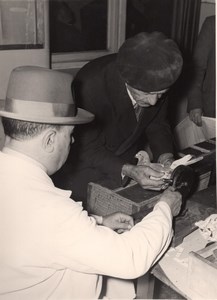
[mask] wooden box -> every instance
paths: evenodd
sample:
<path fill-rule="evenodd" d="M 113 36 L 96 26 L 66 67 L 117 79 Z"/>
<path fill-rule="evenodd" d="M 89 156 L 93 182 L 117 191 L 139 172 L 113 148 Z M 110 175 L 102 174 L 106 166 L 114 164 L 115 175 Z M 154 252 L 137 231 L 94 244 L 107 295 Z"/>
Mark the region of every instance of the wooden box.
<path fill-rule="evenodd" d="M 88 186 L 87 209 L 89 213 L 104 216 L 119 211 L 133 216 L 135 223 L 139 222 L 146 215 L 153 210 L 153 206 L 157 203 L 162 193 L 160 192 L 142 189 L 138 184 L 133 184 L 124 188 L 120 188 L 114 191 L 94 183 L 90 183 Z M 174 227 L 174 235 L 172 243 L 172 246 L 175 247 L 182 243 L 184 237 L 196 229 L 195 221 L 196 222 L 207 217 L 211 214 L 216 212 L 216 208 L 209 207 L 193 201 L 186 201 L 180 214 L 174 220 L 173 229 Z M 203 190 L 197 193 L 197 197 L 203 197 Z"/>
<path fill-rule="evenodd" d="M 87 208 L 88 212 L 99 215 L 104 216 L 119 211 L 131 215 L 143 211 L 144 215 L 150 212 L 155 204 L 159 199 L 161 192 L 142 189 L 138 184 L 133 184 L 126 187 L 115 190 L 111 190 L 104 187 L 98 184 L 93 183 L 89 183 L 88 188 L 87 204 Z"/>
<path fill-rule="evenodd" d="M 195 294 L 195 298 L 201 299 L 217 299 L 217 241 L 209 246 L 203 249 L 196 252 L 189 252 L 188 277 L 188 281 L 189 287 L 194 294 Z"/>

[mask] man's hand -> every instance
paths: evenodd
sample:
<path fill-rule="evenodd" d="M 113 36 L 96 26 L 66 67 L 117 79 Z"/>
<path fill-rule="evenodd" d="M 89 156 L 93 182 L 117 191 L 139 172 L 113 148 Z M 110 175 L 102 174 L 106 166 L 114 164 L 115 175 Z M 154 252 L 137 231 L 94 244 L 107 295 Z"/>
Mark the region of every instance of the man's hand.
<path fill-rule="evenodd" d="M 177 216 L 179 213 L 181 208 L 182 202 L 182 197 L 180 193 L 175 191 L 173 187 L 169 187 L 166 191 L 163 192 L 161 196 L 159 201 L 163 201 L 167 203 L 169 206 L 171 210 L 171 212 L 173 216 Z"/>
<path fill-rule="evenodd" d="M 123 213 L 117 212 L 103 217 L 102 225 L 103 225 L 112 229 L 120 233 L 130 230 L 134 225 L 134 222 L 132 217 Z"/>
<path fill-rule="evenodd" d="M 190 120 L 194 122 L 196 125 L 201 127 L 202 125 L 202 109 L 198 108 L 194 109 L 192 109 L 189 114 L 189 116 Z"/>
<path fill-rule="evenodd" d="M 165 167 L 160 164 L 154 163 L 150 163 L 147 165 L 135 165 L 125 164 L 122 169 L 122 174 L 127 176 L 131 178 L 137 182 L 141 187 L 145 189 L 158 190 L 164 189 L 167 187 L 164 182 L 161 178 L 165 173 Z"/>
<path fill-rule="evenodd" d="M 174 158 L 174 157 L 172 153 L 164 153 L 160 155 L 158 159 L 158 163 L 162 164 L 165 167 L 169 168 L 175 159 Z"/>

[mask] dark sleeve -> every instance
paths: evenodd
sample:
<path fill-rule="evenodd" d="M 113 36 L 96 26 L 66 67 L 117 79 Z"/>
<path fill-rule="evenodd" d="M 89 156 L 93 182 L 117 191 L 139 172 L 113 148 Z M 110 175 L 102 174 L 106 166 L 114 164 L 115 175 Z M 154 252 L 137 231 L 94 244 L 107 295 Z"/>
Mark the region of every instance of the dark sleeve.
<path fill-rule="evenodd" d="M 168 97 L 163 98 L 165 99 L 160 100 L 160 106 L 158 107 L 158 111 L 154 118 L 147 128 L 146 133 L 153 156 L 154 162 L 157 162 L 158 158 L 161 154 L 168 153 L 173 153 L 174 149 L 173 148 L 173 141 L 171 129 L 170 125 L 167 118 L 168 108 Z"/>
<path fill-rule="evenodd" d="M 194 51 L 192 64 L 190 72 L 192 73 L 191 83 L 190 88 L 188 94 L 188 104 L 187 111 L 190 112 L 190 110 L 197 108 L 202 108 L 202 94 L 203 82 L 205 75 L 207 67 L 208 60 L 214 41 L 214 29 L 215 19 L 208 17 L 204 22 L 198 37 Z"/>
<path fill-rule="evenodd" d="M 79 76 L 75 78 L 73 85 L 73 89 L 78 106 L 83 108 L 91 112 L 95 115 L 95 120 L 87 125 L 77 126 L 77 131 L 75 139 L 79 148 L 79 158 L 82 164 L 87 167 L 96 168 L 109 177 L 116 181 L 119 186 L 121 183 L 121 171 L 122 167 L 125 162 L 123 161 L 113 153 L 112 148 L 111 151 L 106 143 L 106 125 L 110 116 L 106 102 L 103 101 L 105 87 L 104 87 L 100 77 L 92 78 L 93 77 L 82 78 Z"/>

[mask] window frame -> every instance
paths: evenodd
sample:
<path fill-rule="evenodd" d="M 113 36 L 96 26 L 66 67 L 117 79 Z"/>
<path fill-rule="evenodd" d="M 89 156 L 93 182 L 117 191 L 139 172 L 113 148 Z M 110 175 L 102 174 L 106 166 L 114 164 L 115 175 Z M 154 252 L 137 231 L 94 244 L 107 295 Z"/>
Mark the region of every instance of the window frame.
<path fill-rule="evenodd" d="M 98 57 L 117 52 L 122 43 L 124 42 L 125 38 L 126 11 L 127 0 L 108 0 L 108 22 L 107 26 L 108 30 L 107 35 L 107 49 L 103 50 L 77 52 L 57 53 L 51 53 L 51 69 L 78 69 L 85 65 L 88 62 Z"/>

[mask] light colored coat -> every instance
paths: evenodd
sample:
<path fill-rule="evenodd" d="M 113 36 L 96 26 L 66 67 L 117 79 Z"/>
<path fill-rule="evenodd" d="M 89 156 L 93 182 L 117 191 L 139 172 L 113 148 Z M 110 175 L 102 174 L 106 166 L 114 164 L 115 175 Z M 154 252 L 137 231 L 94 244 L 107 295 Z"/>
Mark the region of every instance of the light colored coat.
<path fill-rule="evenodd" d="M 40 164 L 25 156 L 5 147 L 0 154 L 0 279 L 0 299 L 32 299 L 55 299 L 64 300 L 73 299 L 98 298 L 102 287 L 102 275 L 105 275 L 127 279 L 135 278 L 145 273 L 156 260 L 165 252 L 171 239 L 172 218 L 170 210 L 167 204 L 163 202 L 156 205 L 153 211 L 127 233 L 119 234 L 106 227 L 97 225 L 94 217 L 89 217 L 80 204 L 70 199 L 70 191 L 61 190 L 55 187 L 43 168 Z"/>

